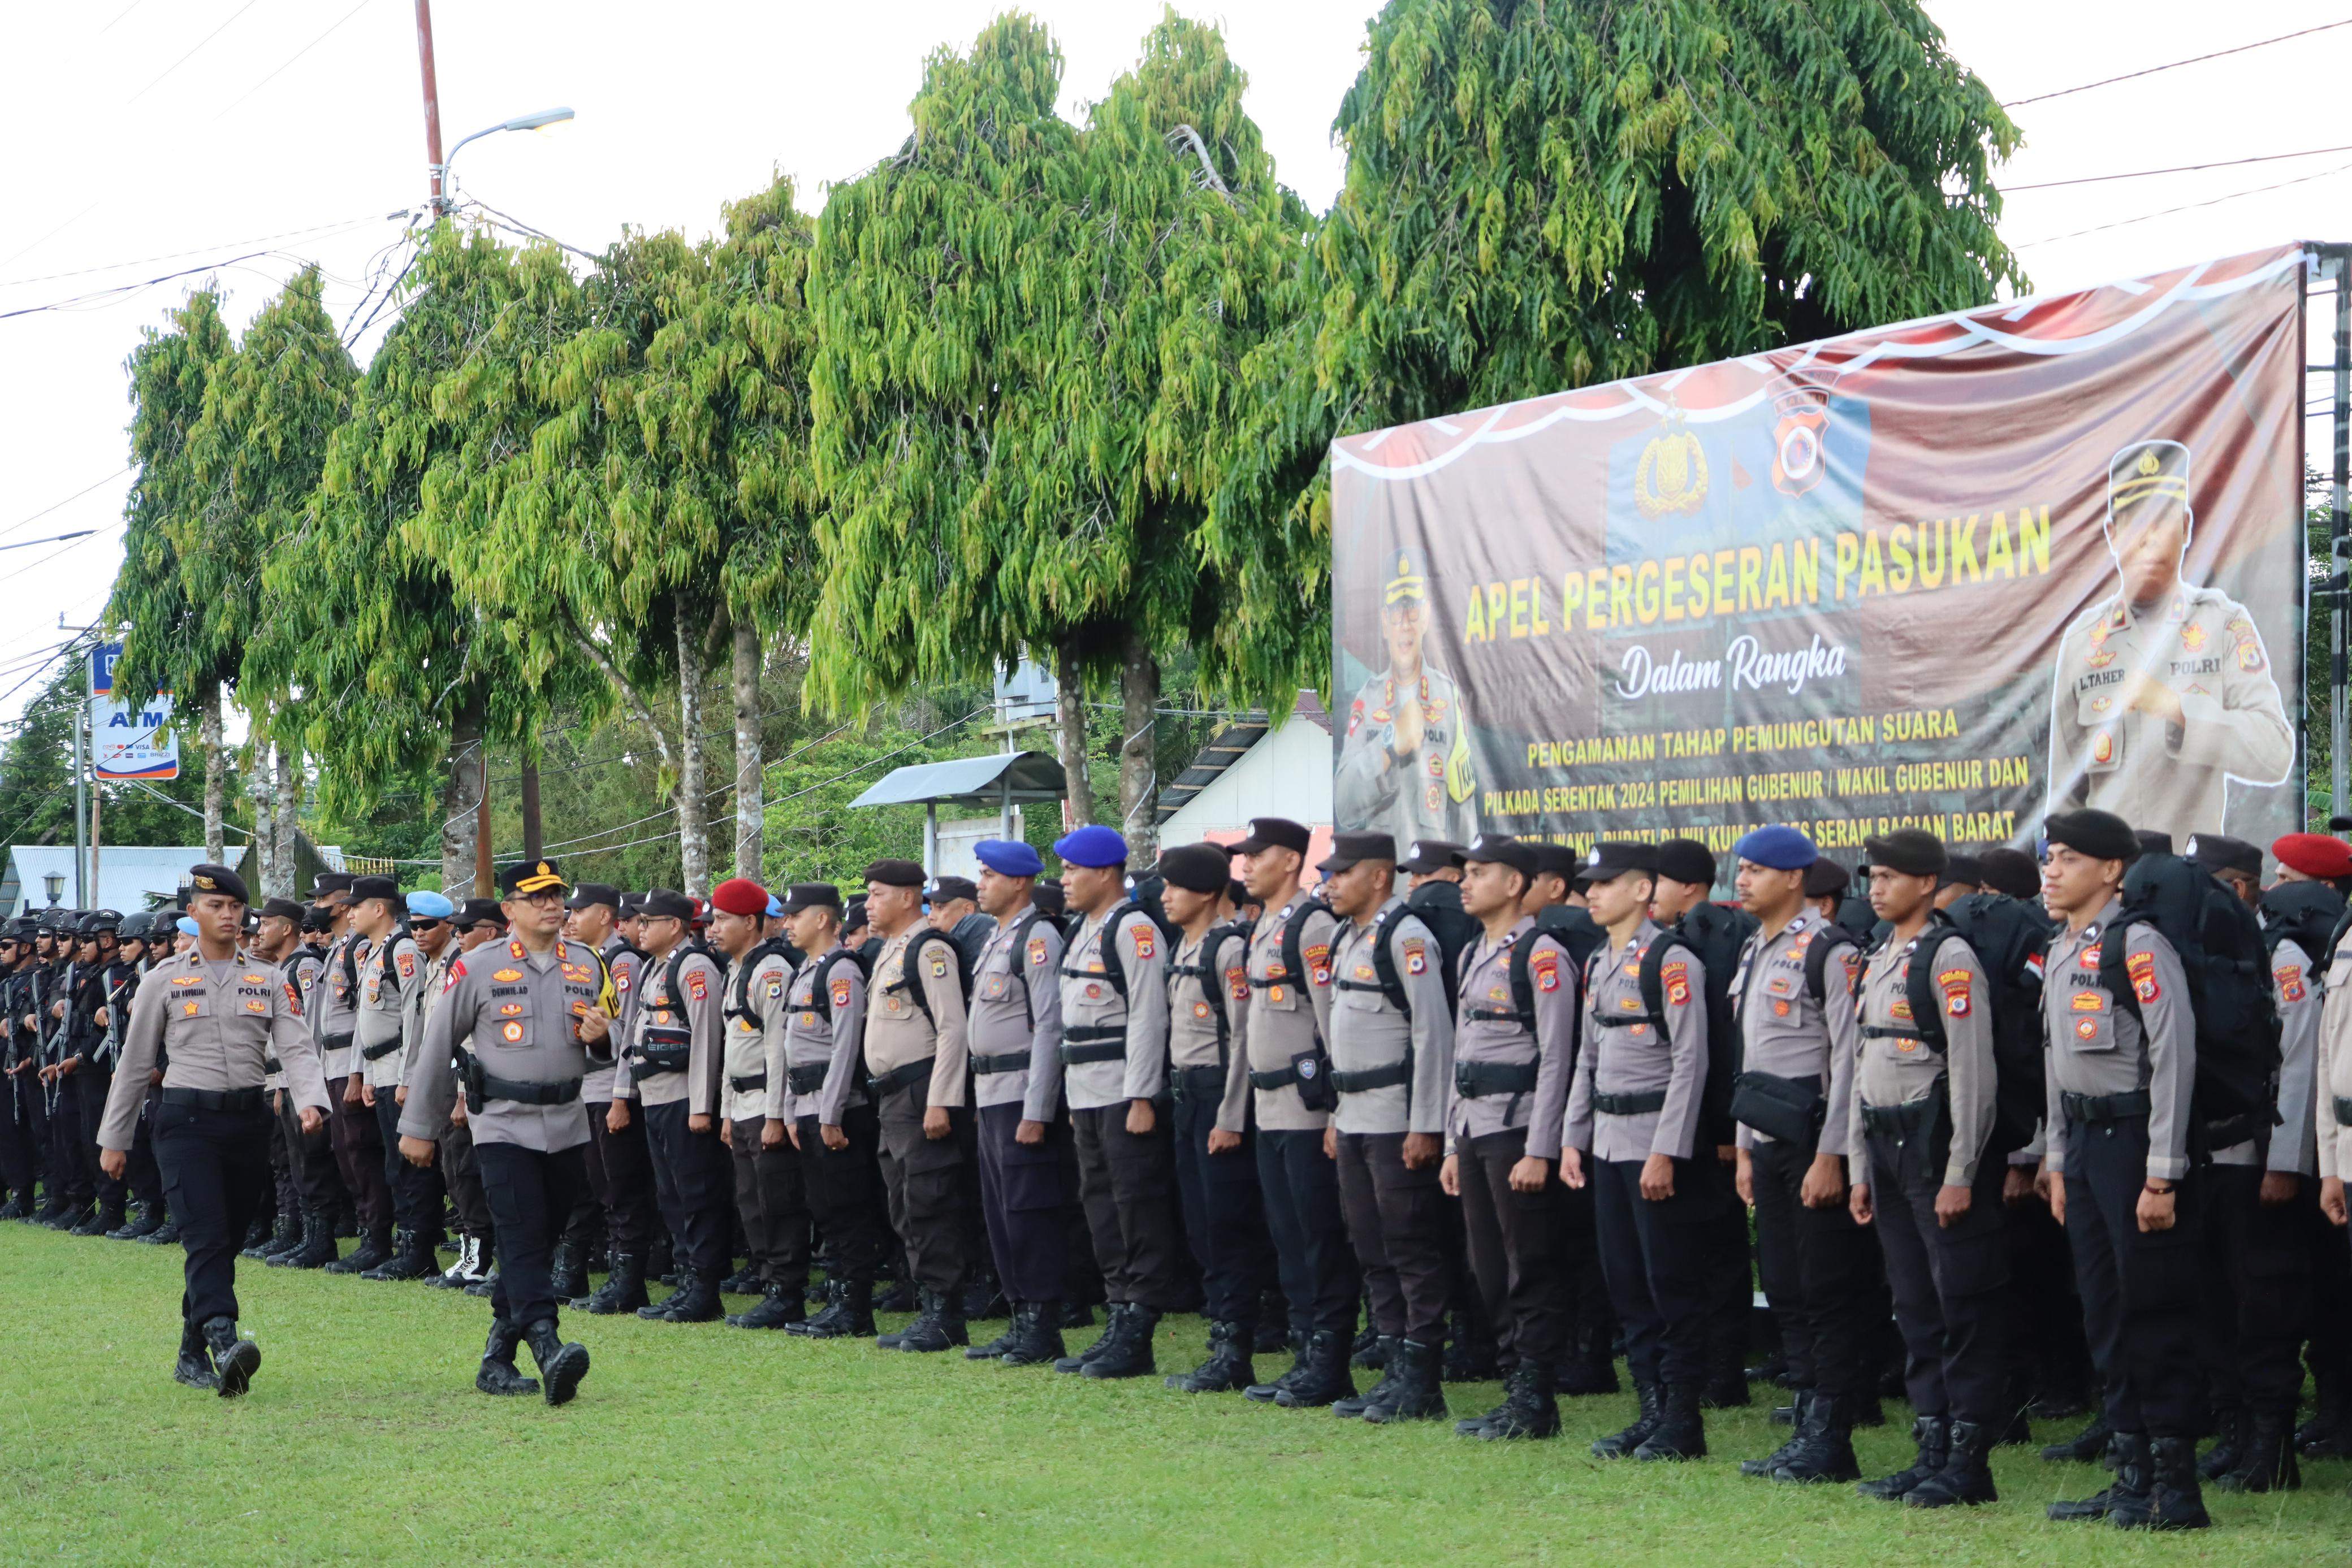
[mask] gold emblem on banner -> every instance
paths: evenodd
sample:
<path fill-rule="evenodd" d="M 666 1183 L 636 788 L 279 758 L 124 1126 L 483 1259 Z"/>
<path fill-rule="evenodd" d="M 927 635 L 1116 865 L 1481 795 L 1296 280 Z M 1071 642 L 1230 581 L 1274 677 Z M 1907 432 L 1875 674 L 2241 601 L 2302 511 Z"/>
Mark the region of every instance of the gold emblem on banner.
<path fill-rule="evenodd" d="M 1633 488 L 1636 506 L 1643 518 L 1655 518 L 1670 513 L 1695 513 L 1703 503 L 1708 488 L 1708 465 L 1698 437 L 1686 427 L 1679 410 L 1670 409 L 1661 432 L 1647 443 L 1637 464 Z"/>

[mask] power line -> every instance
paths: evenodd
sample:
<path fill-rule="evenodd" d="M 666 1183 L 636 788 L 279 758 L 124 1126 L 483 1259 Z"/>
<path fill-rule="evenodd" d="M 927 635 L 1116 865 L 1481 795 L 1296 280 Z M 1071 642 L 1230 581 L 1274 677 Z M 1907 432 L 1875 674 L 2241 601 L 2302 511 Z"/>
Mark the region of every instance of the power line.
<path fill-rule="evenodd" d="M 2098 89 L 2114 84 L 2268 47 L 2278 43 L 2351 26 L 2352 18 L 2347 18 L 2248 44 L 2175 61 L 2074 87 L 2009 101 L 2000 107 L 2012 109 Z"/>
<path fill-rule="evenodd" d="M 2000 187 L 2004 195 L 2019 192 L 2049 189 L 2224 168 L 2350 152 L 2352 144 L 2286 153 L 2273 154 L 2159 169 L 2154 169 Z"/>
<path fill-rule="evenodd" d="M 46 312 L 62 310 L 121 295 L 134 293 L 173 279 L 227 267 L 268 256 L 286 254 L 270 247 L 175 270 L 134 282 L 114 286 L 49 302 L 0 312 L 0 320 Z M 289 259 L 309 265 L 307 258 L 289 256 Z M 382 220 L 358 220 L 345 228 L 357 227 L 360 223 Z M 404 211 L 389 215 L 405 217 Z"/>
<path fill-rule="evenodd" d="M 239 105 L 321 43 L 373 1 L 360 1 L 326 29 L 232 102 L 214 118 L 214 123 L 226 117 L 229 111 Z"/>
<path fill-rule="evenodd" d="M 127 108 L 137 101 L 171 75 L 256 5 L 259 0 L 247 0 L 235 13 L 192 47 L 144 87 L 123 101 L 122 107 Z"/>
<path fill-rule="evenodd" d="M 1 538 L 46 517 L 71 502 L 131 472 L 131 464 L 49 506 L 0 530 Z"/>
<path fill-rule="evenodd" d="M 290 231 L 215 243 L 174 253 L 167 253 L 51 274 L 0 280 L 0 288 L 90 275 L 196 255 L 234 246 L 304 236 L 332 229 L 348 228 L 376 220 L 373 214 Z M 383 214 L 384 218 L 407 216 L 407 209 L 400 212 Z"/>
<path fill-rule="evenodd" d="M 2315 173 L 2170 208 L 2061 235 L 2053 235 L 2011 246 L 2011 250 L 2021 250 L 2134 225 L 2160 217 L 2200 209 L 2255 194 L 2263 193 L 2341 174 L 2352 169 L 2352 163 Z"/>

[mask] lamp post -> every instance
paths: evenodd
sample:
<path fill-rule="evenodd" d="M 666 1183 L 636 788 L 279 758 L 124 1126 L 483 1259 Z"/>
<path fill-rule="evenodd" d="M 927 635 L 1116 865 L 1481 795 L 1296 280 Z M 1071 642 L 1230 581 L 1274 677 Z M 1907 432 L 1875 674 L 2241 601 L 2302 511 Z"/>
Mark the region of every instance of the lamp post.
<path fill-rule="evenodd" d="M 436 194 L 436 211 L 445 214 L 453 204 L 449 175 L 457 153 L 472 141 L 495 133 L 536 130 L 574 119 L 574 111 L 569 107 L 559 106 L 509 120 L 477 131 L 460 140 L 438 164 L 430 165 L 432 186 Z"/>

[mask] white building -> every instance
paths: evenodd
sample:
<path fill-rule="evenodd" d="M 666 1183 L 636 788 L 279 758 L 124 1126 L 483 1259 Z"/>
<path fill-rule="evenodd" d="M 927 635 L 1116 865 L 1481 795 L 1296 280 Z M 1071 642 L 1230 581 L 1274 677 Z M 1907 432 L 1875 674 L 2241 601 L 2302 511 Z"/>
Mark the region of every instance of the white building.
<path fill-rule="evenodd" d="M 1312 867 L 1328 853 L 1333 818 L 1334 737 L 1331 718 L 1313 691 L 1302 691 L 1278 724 L 1264 714 L 1241 718 L 1211 738 L 1182 773 L 1161 789 L 1159 838 L 1162 850 L 1204 841 L 1229 844 L 1245 836 L 1252 817 L 1281 817 L 1314 830 L 1307 881 L 1316 880 Z"/>
<path fill-rule="evenodd" d="M 81 907 L 136 914 L 174 897 L 191 867 L 205 860 L 203 845 L 183 847 L 102 846 L 98 852 L 97 888 L 86 891 Z M 75 848 L 69 845 L 11 845 L 5 873 L 0 875 L 0 915 L 14 916 L 75 905 Z"/>

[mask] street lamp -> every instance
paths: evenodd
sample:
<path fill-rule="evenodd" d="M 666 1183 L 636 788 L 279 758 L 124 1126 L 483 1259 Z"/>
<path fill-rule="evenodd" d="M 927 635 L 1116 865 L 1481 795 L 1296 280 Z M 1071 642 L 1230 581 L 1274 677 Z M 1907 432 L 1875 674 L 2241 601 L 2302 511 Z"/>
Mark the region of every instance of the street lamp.
<path fill-rule="evenodd" d="M 530 131 L 572 120 L 575 113 L 570 107 L 559 106 L 515 118 L 472 133 L 455 144 L 441 162 L 428 166 L 434 185 L 439 193 L 438 205 L 444 213 L 451 206 L 452 188 L 449 182 L 449 173 L 457 152 L 473 141 L 499 132 Z"/>
<path fill-rule="evenodd" d="M 60 903 L 66 877 L 58 872 L 45 874 L 44 881 L 49 904 L 54 907 Z"/>

